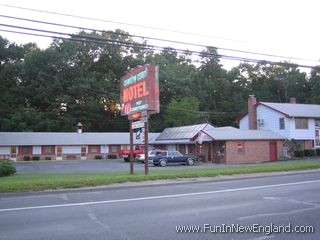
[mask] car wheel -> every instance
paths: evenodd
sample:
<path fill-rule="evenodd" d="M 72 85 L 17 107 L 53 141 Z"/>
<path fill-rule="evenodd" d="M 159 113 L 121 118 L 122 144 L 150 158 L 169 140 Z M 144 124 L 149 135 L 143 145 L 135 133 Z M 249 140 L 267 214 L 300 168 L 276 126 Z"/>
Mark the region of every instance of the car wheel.
<path fill-rule="evenodd" d="M 167 165 L 167 161 L 165 159 L 161 159 L 159 162 L 159 163 L 161 167 L 165 167 Z"/>
<path fill-rule="evenodd" d="M 194 160 L 190 158 L 188 159 L 187 160 L 187 165 L 191 166 L 194 165 Z"/>

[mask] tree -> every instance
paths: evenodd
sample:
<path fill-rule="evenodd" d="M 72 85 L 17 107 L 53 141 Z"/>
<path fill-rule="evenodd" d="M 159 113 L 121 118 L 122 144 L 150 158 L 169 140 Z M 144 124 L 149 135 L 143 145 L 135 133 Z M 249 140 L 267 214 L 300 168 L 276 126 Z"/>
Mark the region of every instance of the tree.
<path fill-rule="evenodd" d="M 193 97 L 186 97 L 179 99 L 174 99 L 174 97 L 168 105 L 165 111 L 164 117 L 166 125 L 171 127 L 187 125 L 195 124 L 199 118 L 200 113 L 199 110 L 199 102 L 197 98 Z"/>
<path fill-rule="evenodd" d="M 0 37 L 0 100 L 0 130 L 6 130 L 4 127 L 4 121 L 9 118 L 9 116 L 15 112 L 19 107 L 24 106 L 24 99 L 21 94 L 22 92 L 20 87 L 22 71 L 22 65 L 23 61 L 24 51 L 23 47 L 17 46 L 16 44 L 12 44 L 7 40 Z"/>
<path fill-rule="evenodd" d="M 317 104 L 320 104 L 320 70 L 319 68 L 315 68 L 311 70 L 310 76 L 308 84 L 308 89 L 309 87 L 310 93 L 308 98 L 308 102 L 309 102 Z"/>

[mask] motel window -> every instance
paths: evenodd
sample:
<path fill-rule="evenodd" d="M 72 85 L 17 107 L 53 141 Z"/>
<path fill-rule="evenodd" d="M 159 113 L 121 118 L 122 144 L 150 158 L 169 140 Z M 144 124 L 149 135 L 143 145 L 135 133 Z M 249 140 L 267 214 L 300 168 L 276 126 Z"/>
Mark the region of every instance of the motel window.
<path fill-rule="evenodd" d="M 237 145 L 237 153 L 240 154 L 245 154 L 245 149 L 244 142 L 238 142 Z"/>
<path fill-rule="evenodd" d="M 308 119 L 304 118 L 298 118 L 296 119 L 295 120 L 295 128 L 298 129 L 308 129 Z"/>
<path fill-rule="evenodd" d="M 20 146 L 19 149 L 19 154 L 31 154 L 32 153 L 31 146 Z"/>
<path fill-rule="evenodd" d="M 100 146 L 96 145 L 91 145 L 93 146 L 88 146 L 88 152 L 92 154 L 99 154 L 100 152 Z"/>
<path fill-rule="evenodd" d="M 54 146 L 42 146 L 42 154 L 54 154 Z"/>
<path fill-rule="evenodd" d="M 118 151 L 118 146 L 116 145 L 110 145 L 109 148 L 109 152 L 112 153 L 117 153 Z"/>
<path fill-rule="evenodd" d="M 279 129 L 283 129 L 281 130 L 285 129 L 285 119 L 283 118 L 279 118 Z"/>

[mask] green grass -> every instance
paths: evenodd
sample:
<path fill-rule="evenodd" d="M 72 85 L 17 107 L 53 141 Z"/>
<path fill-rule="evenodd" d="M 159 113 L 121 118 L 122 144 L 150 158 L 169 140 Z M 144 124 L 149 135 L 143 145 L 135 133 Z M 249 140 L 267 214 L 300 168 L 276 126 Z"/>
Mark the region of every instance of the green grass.
<path fill-rule="evenodd" d="M 70 188 L 88 187 L 106 185 L 117 183 L 146 181 L 149 180 L 170 179 L 185 178 L 208 177 L 213 177 L 221 175 L 229 175 L 255 173 L 288 171 L 314 169 L 320 168 L 320 161 L 305 160 L 303 161 L 294 161 L 270 163 L 251 165 L 229 166 L 222 168 L 196 168 L 188 167 L 176 170 L 152 170 L 149 175 L 145 176 L 143 172 L 138 172 L 131 176 L 128 172 L 108 173 L 94 173 L 72 174 L 26 174 L 18 173 L 14 175 L 0 178 L 0 193 L 17 192 L 37 191 Z"/>

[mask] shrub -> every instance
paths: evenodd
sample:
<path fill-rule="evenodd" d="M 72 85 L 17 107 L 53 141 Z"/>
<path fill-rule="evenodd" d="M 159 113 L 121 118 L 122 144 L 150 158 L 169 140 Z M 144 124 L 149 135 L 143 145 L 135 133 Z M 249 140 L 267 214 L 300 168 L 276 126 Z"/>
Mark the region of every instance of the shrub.
<path fill-rule="evenodd" d="M 51 160 L 51 157 L 47 156 L 46 155 L 45 160 Z"/>
<path fill-rule="evenodd" d="M 110 159 L 117 159 L 118 158 L 117 154 L 108 154 L 107 158 Z"/>
<path fill-rule="evenodd" d="M 23 159 L 25 161 L 30 161 L 31 157 L 30 159 L 30 156 L 24 156 Z"/>
<path fill-rule="evenodd" d="M 13 165 L 11 161 L 7 160 L 1 160 L 0 163 L 0 177 L 12 175 L 15 173 L 16 173 L 16 169 Z"/>
<path fill-rule="evenodd" d="M 319 156 L 320 156 L 320 149 L 316 149 L 316 155 Z"/>
<path fill-rule="evenodd" d="M 295 151 L 294 152 L 294 156 L 296 157 L 300 157 L 300 158 L 304 157 L 305 152 L 302 150 L 297 150 Z"/>
<path fill-rule="evenodd" d="M 97 155 L 96 154 L 95 159 L 102 159 L 102 156 L 101 155 Z"/>
<path fill-rule="evenodd" d="M 40 160 L 40 156 L 34 156 L 33 155 L 32 160 L 39 161 Z"/>
<path fill-rule="evenodd" d="M 304 151 L 304 155 L 308 157 L 314 156 L 315 154 L 315 153 L 314 149 L 305 149 Z"/>

